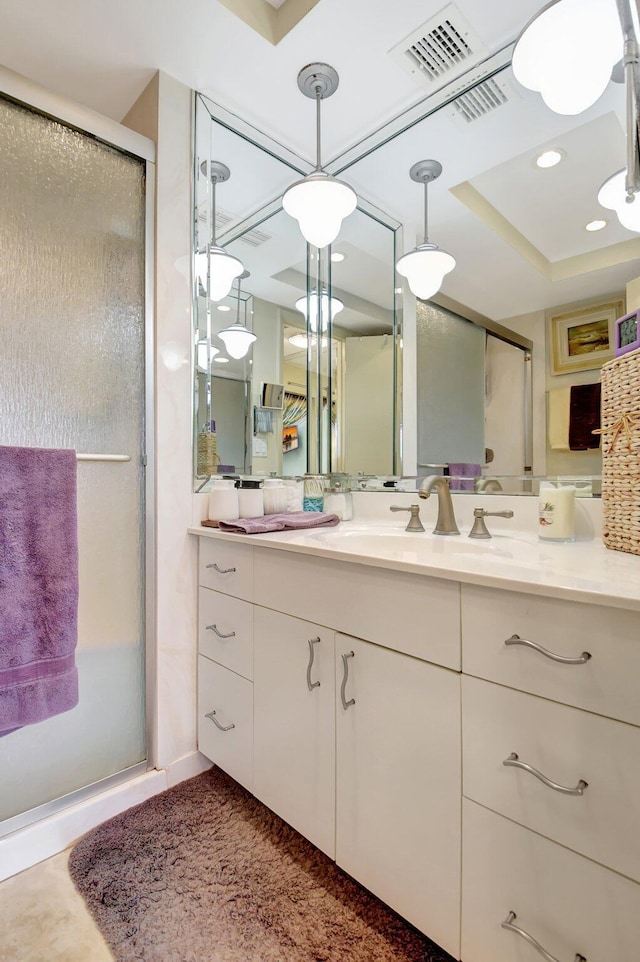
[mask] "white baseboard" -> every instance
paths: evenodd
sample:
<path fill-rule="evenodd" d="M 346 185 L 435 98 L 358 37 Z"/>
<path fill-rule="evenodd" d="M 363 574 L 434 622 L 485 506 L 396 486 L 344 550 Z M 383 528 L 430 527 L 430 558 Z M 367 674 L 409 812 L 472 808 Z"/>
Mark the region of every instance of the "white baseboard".
<path fill-rule="evenodd" d="M 185 756 L 170 764 L 167 770 L 168 787 L 172 787 L 177 784 L 187 779 L 195 776 L 212 767 L 212 762 L 203 755 L 196 751 Z"/>
<path fill-rule="evenodd" d="M 0 882 L 64 850 L 88 831 L 110 818 L 166 789 L 168 785 L 168 774 L 165 770 L 148 772 L 81 802 L 16 832 L 0 840 Z M 175 763 L 179 766 L 186 760 L 182 759 Z"/>

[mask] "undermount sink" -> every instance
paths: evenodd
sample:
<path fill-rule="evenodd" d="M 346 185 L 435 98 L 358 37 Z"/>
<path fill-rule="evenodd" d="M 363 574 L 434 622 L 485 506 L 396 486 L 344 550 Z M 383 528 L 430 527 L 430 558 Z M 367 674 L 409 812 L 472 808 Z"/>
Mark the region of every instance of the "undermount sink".
<path fill-rule="evenodd" d="M 421 533 L 398 530 L 349 531 L 334 529 L 315 532 L 310 536 L 314 541 L 329 548 L 365 555 L 373 555 L 382 554 L 386 556 L 424 558 L 440 556 L 452 558 L 459 556 L 488 556 L 507 559 L 513 558 L 516 553 L 531 553 L 532 546 L 523 541 L 517 541 L 503 537 L 495 537 L 489 540 L 475 541 L 469 539 L 466 535 L 456 536 L 446 536 L 434 535 L 428 532 Z"/>

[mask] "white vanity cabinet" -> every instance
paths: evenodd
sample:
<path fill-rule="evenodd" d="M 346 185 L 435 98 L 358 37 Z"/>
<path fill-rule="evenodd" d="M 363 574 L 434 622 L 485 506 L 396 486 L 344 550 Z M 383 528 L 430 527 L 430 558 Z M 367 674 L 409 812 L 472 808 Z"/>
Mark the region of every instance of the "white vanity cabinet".
<path fill-rule="evenodd" d="M 459 955 L 460 878 L 460 679 L 457 673 L 339 633 L 336 638 L 337 726 L 336 861 L 341 867 L 458 959 Z"/>
<path fill-rule="evenodd" d="M 335 728 L 334 631 L 286 615 L 256 606 L 254 623 L 256 640 L 254 664 L 254 767 L 253 790 L 256 796 L 330 857 L 335 857 Z"/>

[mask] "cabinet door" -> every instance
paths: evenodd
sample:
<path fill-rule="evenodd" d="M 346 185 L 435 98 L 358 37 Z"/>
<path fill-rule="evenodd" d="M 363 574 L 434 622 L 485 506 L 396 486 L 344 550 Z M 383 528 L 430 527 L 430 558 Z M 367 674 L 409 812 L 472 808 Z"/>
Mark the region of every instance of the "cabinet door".
<path fill-rule="evenodd" d="M 459 959 L 461 812 L 461 786 L 460 677 L 455 673 L 351 637 L 336 635 L 337 731 L 337 790 L 336 859 L 339 865 L 452 955 Z"/>
<path fill-rule="evenodd" d="M 253 728 L 252 683 L 200 654 L 198 658 L 198 746 L 200 751 L 250 791 L 252 790 L 252 752 Z"/>
<path fill-rule="evenodd" d="M 257 797 L 330 857 L 335 857 L 335 731 L 334 636 L 332 632 L 307 622 L 256 606 L 254 616 L 254 776 L 253 790 Z"/>

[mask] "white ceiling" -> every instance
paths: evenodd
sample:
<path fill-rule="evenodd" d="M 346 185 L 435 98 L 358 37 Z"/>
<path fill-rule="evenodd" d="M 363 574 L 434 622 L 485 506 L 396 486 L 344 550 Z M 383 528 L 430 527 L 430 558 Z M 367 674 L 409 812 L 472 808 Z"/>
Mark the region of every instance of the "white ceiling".
<path fill-rule="evenodd" d="M 323 157 L 326 162 L 426 96 L 425 91 L 389 54 L 390 49 L 446 5 L 446 0 L 323 0 L 275 47 L 215 0 L 190 0 L 187 17 L 183 0 L 31 0 L 0 0 L 0 63 L 116 119 L 121 119 L 158 68 L 235 112 L 310 161 L 314 158 L 314 106 L 298 92 L 296 77 L 301 65 L 318 60 L 333 64 L 341 75 L 339 91 L 323 105 Z M 360 194 L 405 224 L 405 246 L 410 249 L 419 235 L 422 216 L 422 189 L 408 178 L 409 166 L 431 155 L 443 163 L 443 176 L 430 190 L 431 239 L 456 254 L 457 268 L 445 281 L 444 293 L 496 319 L 617 290 L 638 273 L 637 261 L 553 283 L 449 191 L 467 180 L 551 262 L 634 235 L 614 225 L 599 235 L 583 235 L 582 225 L 599 213 L 594 198 L 603 174 L 624 166 L 623 144 L 624 102 L 622 89 L 611 84 L 597 105 L 577 119 L 558 117 L 508 76 L 509 102 L 491 114 L 464 128 L 450 106 L 438 112 L 348 170 L 344 176 Z M 231 134 L 217 141 L 220 158 L 232 167 L 232 181 L 219 187 L 218 204 L 240 218 L 294 180 L 285 166 L 263 159 L 260 178 L 254 176 L 252 153 L 241 139 Z M 288 219 L 275 232 L 273 222 L 263 226 L 279 243 L 242 251 L 254 283 L 263 275 L 264 285 L 253 292 L 290 307 L 298 293 L 277 276 L 301 263 L 299 238 Z M 547 0 L 456 0 L 456 6 L 491 53 L 509 43 Z M 364 252 L 350 259 L 333 278 L 338 287 L 343 282 L 356 297 L 387 307 L 377 252 L 367 248 L 363 229 L 353 217 L 344 223 L 340 241 Z M 544 145 L 564 145 L 571 164 L 551 172 L 532 168 L 531 156 Z"/>

